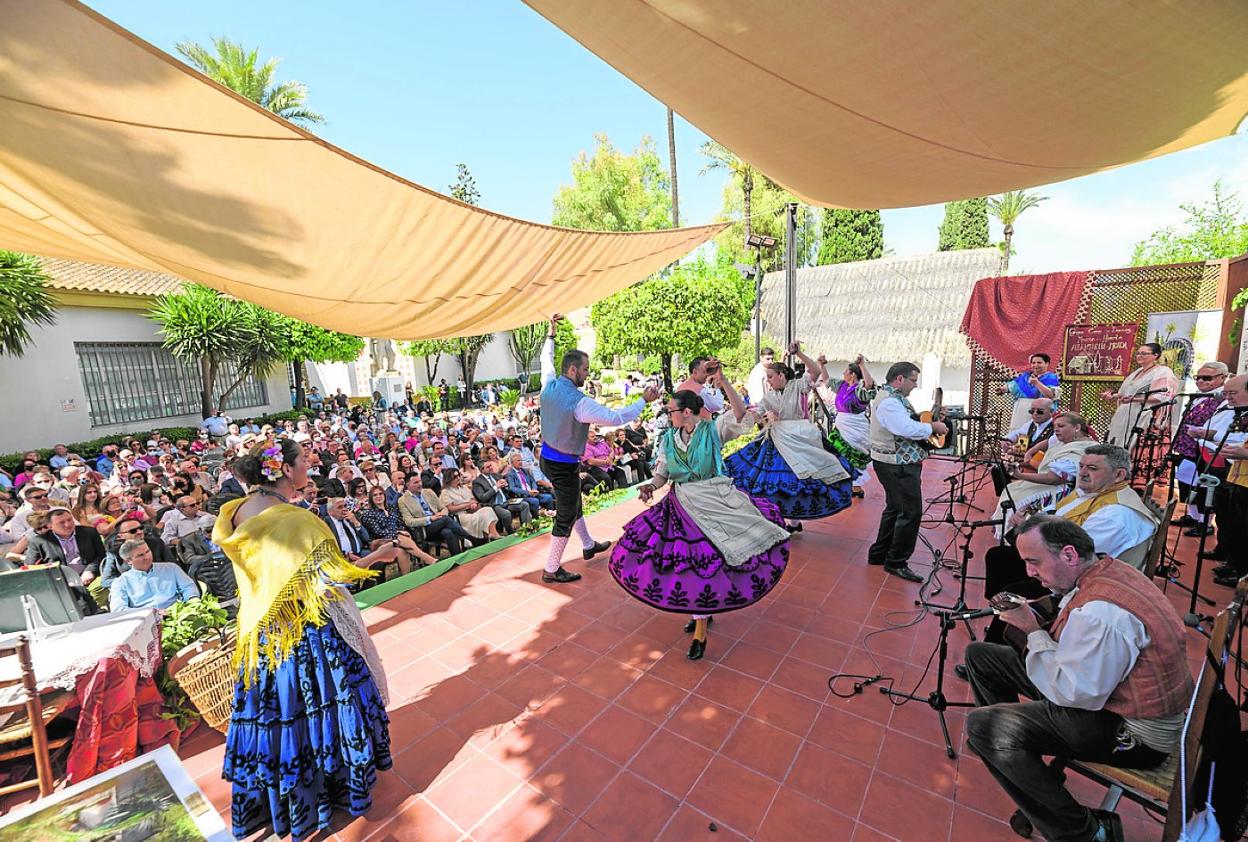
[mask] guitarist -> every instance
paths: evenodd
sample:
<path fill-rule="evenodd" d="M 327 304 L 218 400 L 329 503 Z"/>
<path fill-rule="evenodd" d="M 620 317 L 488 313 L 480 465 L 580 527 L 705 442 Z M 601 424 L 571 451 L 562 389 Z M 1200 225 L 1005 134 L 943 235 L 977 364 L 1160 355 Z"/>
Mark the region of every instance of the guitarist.
<path fill-rule="evenodd" d="M 919 444 L 932 437 L 946 435 L 949 429 L 942 421 L 920 422 L 907 397 L 917 385 L 920 369 L 912 362 L 898 362 L 888 369 L 884 384 L 871 406 L 870 433 L 870 450 L 875 471 L 885 492 L 886 503 L 876 540 L 868 551 L 867 562 L 873 565 L 883 565 L 886 572 L 908 581 L 920 582 L 924 579 L 909 567 L 908 562 L 914 550 L 919 531 L 923 504 L 921 490 L 922 463 L 928 451 Z"/>
<path fill-rule="evenodd" d="M 1028 411 L 1029 422 L 1007 433 L 1003 438 L 1013 443 L 1020 452 L 1024 451 L 1048 439 L 1054 434 L 1053 425 L 1053 419 L 1055 411 L 1053 399 L 1047 398 L 1038 398 L 1031 401 Z"/>

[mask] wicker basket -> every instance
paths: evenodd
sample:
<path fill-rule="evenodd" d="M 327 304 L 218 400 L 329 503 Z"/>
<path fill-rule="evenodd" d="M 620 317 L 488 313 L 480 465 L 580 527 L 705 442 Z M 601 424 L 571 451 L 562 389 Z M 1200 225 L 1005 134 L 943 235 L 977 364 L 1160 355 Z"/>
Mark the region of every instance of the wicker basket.
<path fill-rule="evenodd" d="M 224 642 L 217 636 L 188 645 L 177 652 L 167 663 L 168 673 L 179 685 L 202 716 L 206 724 L 222 733 L 226 732 L 230 721 L 236 677 L 231 663 L 236 643 L 235 633 L 226 634 Z"/>

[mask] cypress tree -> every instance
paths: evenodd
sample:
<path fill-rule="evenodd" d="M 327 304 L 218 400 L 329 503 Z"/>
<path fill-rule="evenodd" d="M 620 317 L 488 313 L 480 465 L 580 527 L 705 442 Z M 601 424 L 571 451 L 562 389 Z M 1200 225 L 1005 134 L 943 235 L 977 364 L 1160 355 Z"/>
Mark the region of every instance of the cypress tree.
<path fill-rule="evenodd" d="M 945 206 L 945 215 L 939 229 L 939 241 L 938 250 L 943 251 L 982 248 L 990 246 L 986 197 L 949 202 Z"/>
<path fill-rule="evenodd" d="M 821 236 L 816 265 L 823 265 L 881 258 L 883 252 L 883 228 L 880 210 L 828 209 L 823 210 L 821 221 Z"/>

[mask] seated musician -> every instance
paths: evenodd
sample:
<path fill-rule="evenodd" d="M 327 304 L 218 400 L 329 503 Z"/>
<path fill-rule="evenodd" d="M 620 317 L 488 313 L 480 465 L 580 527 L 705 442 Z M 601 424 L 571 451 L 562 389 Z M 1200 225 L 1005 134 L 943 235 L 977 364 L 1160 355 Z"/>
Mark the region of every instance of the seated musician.
<path fill-rule="evenodd" d="M 1034 470 L 1026 471 L 1015 469 L 1010 472 L 1011 481 L 1002 492 L 992 520 L 1001 520 L 1004 511 L 1037 512 L 1047 507 L 1067 494 L 1076 481 L 1080 460 L 1085 451 L 1097 443 L 1091 436 L 1088 423 L 1084 417 L 1073 413 L 1060 413 L 1053 418 L 1053 446 L 1045 449 L 1042 459 Z"/>
<path fill-rule="evenodd" d="M 1177 744 L 1193 685 L 1186 658 L 1183 624 L 1168 598 L 1135 568 L 1095 551 L 1092 536 L 1069 519 L 1037 515 L 1017 528 L 1017 546 L 1029 569 L 1048 590 L 1061 595 L 1060 611 L 1049 632 L 1042 629 L 1029 604 L 998 612 L 1002 620 L 1027 635 L 1026 653 L 995 643 L 969 643 L 965 663 L 977 707 L 966 717 L 967 742 L 1034 827 L 1048 840 L 1123 840 L 1122 825 L 1116 814 L 1085 808 L 1063 786 L 1061 773 L 1045 763 L 1045 755 L 1130 768 L 1150 768 L 1161 764 Z"/>
<path fill-rule="evenodd" d="M 1029 417 L 1028 421 L 1011 430 L 1002 437 L 1012 445 L 1016 455 L 1020 456 L 1031 448 L 1049 439 L 1054 433 L 1052 420 L 1055 413 L 1055 402 L 1050 398 L 1041 397 L 1031 401 L 1027 411 Z"/>

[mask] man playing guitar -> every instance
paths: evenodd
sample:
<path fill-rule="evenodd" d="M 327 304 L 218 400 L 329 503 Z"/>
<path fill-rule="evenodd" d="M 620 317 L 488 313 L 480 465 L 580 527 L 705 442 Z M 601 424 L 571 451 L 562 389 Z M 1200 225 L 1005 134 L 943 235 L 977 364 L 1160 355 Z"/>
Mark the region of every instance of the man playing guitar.
<path fill-rule="evenodd" d="M 917 541 L 923 506 L 921 488 L 922 463 L 928 452 L 919 442 L 926 442 L 933 436 L 944 437 L 949 429 L 941 420 L 919 421 L 907 397 L 917 385 L 920 369 L 911 362 L 899 362 L 890 367 L 880 392 L 872 403 L 870 427 L 871 457 L 878 477 L 885 492 L 886 503 L 876 540 L 868 551 L 868 564 L 883 565 L 887 573 L 909 581 L 922 582 L 922 577 L 911 569 L 908 562 Z"/>

